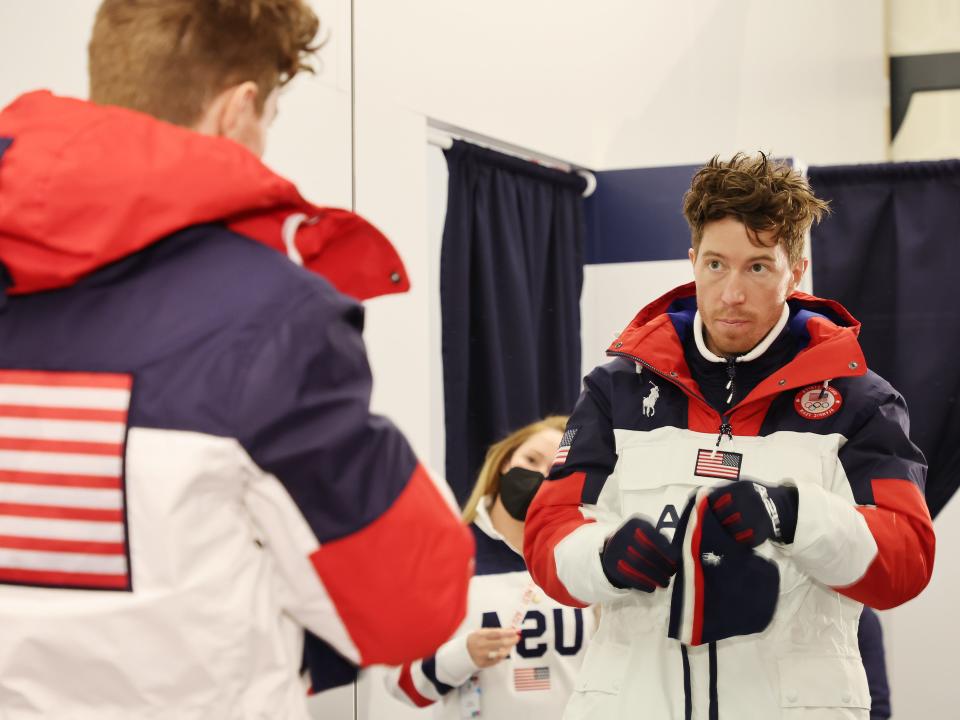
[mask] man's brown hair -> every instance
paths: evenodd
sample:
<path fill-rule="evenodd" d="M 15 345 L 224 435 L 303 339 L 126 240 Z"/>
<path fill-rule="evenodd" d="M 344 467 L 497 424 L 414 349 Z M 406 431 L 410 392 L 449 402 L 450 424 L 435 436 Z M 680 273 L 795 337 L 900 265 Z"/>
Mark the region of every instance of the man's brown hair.
<path fill-rule="evenodd" d="M 716 155 L 694 175 L 690 188 L 683 198 L 683 213 L 691 229 L 693 250 L 697 253 L 706 223 L 731 216 L 743 223 L 753 244 L 762 246 L 757 231 L 771 230 L 787 252 L 790 263 L 794 264 L 802 258 L 805 234 L 813 222 L 829 211 L 828 203 L 816 197 L 804 177 L 786 163 L 770 159 L 767 154 L 761 152 L 753 157 L 739 152 L 728 161 L 720 161 Z"/>
<path fill-rule="evenodd" d="M 90 99 L 96 103 L 117 105 L 138 110 L 179 125 L 191 126 L 198 122 L 209 103 L 223 90 L 249 80 L 258 84 L 257 111 L 262 113 L 264 101 L 276 87 L 282 86 L 301 70 L 311 71 L 308 57 L 318 48 L 313 43 L 320 25 L 317 17 L 304 0 L 103 0 L 97 13 L 89 48 Z"/>

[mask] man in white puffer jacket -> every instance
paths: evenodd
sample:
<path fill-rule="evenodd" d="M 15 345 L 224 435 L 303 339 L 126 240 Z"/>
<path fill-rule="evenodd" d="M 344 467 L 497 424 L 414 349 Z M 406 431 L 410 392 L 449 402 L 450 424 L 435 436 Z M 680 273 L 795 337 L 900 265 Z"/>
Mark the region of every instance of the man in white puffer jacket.
<path fill-rule="evenodd" d="M 531 505 L 525 532 L 525 556 L 534 581 L 555 598 L 572 605 L 602 603 L 601 623 L 565 715 L 570 720 L 631 718 L 729 720 L 812 719 L 867 720 L 871 702 L 856 640 L 861 607 L 890 608 L 917 596 L 932 576 L 935 538 L 923 495 L 926 467 L 921 452 L 909 441 L 909 420 L 902 396 L 867 367 L 857 340 L 859 324 L 840 304 L 795 291 L 808 263 L 802 256 L 804 234 L 826 208 L 797 172 L 762 155 L 711 161 L 695 175 L 683 207 L 692 232 L 693 283 L 678 288 L 645 307 L 607 350 L 613 360 L 589 373 L 552 471 Z M 692 579 L 681 642 L 668 636 L 672 579 L 690 542 L 672 541 L 689 496 L 701 487 L 711 488 L 703 507 L 734 540 L 776 564 L 780 590 L 773 618 L 764 631 L 708 642 L 710 632 L 743 610 L 740 606 L 717 607 L 700 574 Z M 723 556 L 704 552 L 703 562 L 722 569 Z"/>

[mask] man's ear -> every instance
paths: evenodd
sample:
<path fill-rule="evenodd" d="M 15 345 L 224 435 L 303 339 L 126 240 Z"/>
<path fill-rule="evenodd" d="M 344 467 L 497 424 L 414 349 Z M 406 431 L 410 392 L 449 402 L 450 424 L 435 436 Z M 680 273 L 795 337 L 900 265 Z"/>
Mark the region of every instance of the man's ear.
<path fill-rule="evenodd" d="M 696 254 L 693 248 L 689 248 L 691 249 L 688 249 L 688 256 L 690 260 L 692 265 L 695 266 L 696 258 Z"/>
<path fill-rule="evenodd" d="M 222 90 L 207 106 L 198 120 L 191 128 L 203 134 L 216 137 L 229 137 L 236 132 L 244 117 L 251 113 L 256 117 L 256 100 L 258 88 L 255 82 L 248 81 Z"/>
<path fill-rule="evenodd" d="M 258 85 L 252 81 L 246 81 L 223 91 L 224 97 L 220 108 L 218 134 L 233 139 L 240 130 L 246 127 L 248 123 L 257 121 L 258 117 L 256 104 L 258 93 Z"/>
<path fill-rule="evenodd" d="M 809 266 L 809 260 L 806 258 L 802 258 L 792 267 L 792 290 L 798 289 L 801 281 Z"/>

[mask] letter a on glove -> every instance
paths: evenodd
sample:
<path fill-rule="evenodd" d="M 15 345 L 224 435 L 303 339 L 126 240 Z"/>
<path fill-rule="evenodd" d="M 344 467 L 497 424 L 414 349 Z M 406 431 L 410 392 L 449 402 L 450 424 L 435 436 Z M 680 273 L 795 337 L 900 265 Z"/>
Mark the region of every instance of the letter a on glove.
<path fill-rule="evenodd" d="M 631 516 L 606 540 L 601 555 L 601 562 L 605 575 L 612 585 L 622 589 L 631 588 L 646 592 L 652 592 L 658 587 L 666 587 L 678 568 L 679 554 L 667 539 L 648 521 L 638 516 Z"/>

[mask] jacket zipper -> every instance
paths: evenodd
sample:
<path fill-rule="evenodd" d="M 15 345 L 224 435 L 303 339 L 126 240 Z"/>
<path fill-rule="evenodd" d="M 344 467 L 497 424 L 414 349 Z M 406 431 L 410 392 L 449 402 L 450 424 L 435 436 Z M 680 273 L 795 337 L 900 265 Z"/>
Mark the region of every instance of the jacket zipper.
<path fill-rule="evenodd" d="M 695 399 L 714 413 L 720 415 L 720 424 L 718 437 L 716 445 L 719 446 L 724 435 L 733 440 L 732 427 L 729 421 L 730 408 L 723 414 L 719 413 L 708 403 L 704 397 L 691 392 L 672 376 L 659 370 L 640 358 L 628 353 L 612 351 L 608 351 L 607 356 L 619 356 L 632 360 L 678 388 L 686 395 Z M 719 720 L 719 706 L 717 688 L 718 673 L 717 668 L 716 643 L 709 643 L 709 720 Z M 681 651 L 684 675 L 684 689 L 685 719 L 689 720 L 692 716 L 692 698 L 690 668 L 686 646 L 681 644 Z M 733 377 L 731 379 L 728 389 L 732 387 Z"/>

